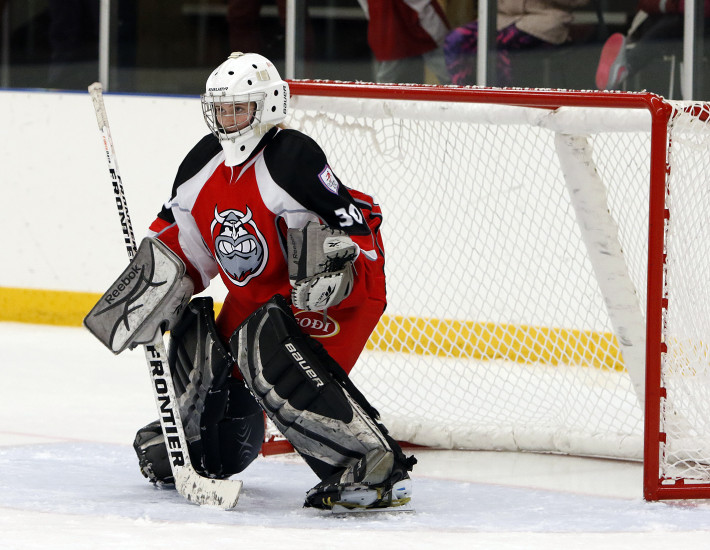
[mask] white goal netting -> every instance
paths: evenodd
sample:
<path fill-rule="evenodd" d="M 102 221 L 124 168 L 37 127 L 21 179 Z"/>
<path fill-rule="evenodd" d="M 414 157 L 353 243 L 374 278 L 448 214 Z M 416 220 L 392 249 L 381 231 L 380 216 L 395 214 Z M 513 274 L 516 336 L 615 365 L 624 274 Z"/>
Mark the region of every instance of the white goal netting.
<path fill-rule="evenodd" d="M 374 195 L 382 207 L 389 306 L 351 376 L 381 413 L 383 421 L 396 438 L 418 444 L 446 448 L 540 451 L 637 459 L 643 457 L 646 296 L 649 240 L 650 114 L 645 110 L 571 107 L 553 110 L 489 104 L 294 96 L 288 125 L 308 133 L 322 145 L 335 172 L 345 184 Z M 669 236 L 666 284 L 671 287 L 665 323 L 680 343 L 664 357 L 665 411 L 673 411 L 677 429 L 667 421 L 669 442 L 660 452 L 671 457 L 671 438 L 681 446 L 678 459 L 662 473 L 671 476 L 688 474 L 688 456 L 701 463 L 699 453 L 710 463 L 710 440 L 691 453 L 686 439 L 703 439 L 710 416 L 710 382 L 707 359 L 709 301 L 705 285 L 709 274 L 697 265 L 710 255 L 705 203 L 709 200 L 707 135 L 705 130 L 676 139 L 689 144 L 671 148 L 671 155 L 689 154 L 688 159 L 673 159 L 670 219 L 695 217 Z M 701 479 L 710 479 L 705 466 L 692 474 Z M 699 151 L 707 157 L 699 167 Z"/>
<path fill-rule="evenodd" d="M 662 356 L 661 385 L 667 397 L 661 400 L 660 430 L 666 443 L 660 447 L 660 469 L 662 477 L 669 480 L 684 479 L 686 483 L 710 481 L 710 291 L 710 128 L 708 124 L 710 109 L 708 104 L 673 103 L 674 111 L 670 127 L 669 171 L 666 198 L 668 213 L 666 228 L 665 296 L 669 307 L 663 318 L 664 340 L 668 351 Z"/>

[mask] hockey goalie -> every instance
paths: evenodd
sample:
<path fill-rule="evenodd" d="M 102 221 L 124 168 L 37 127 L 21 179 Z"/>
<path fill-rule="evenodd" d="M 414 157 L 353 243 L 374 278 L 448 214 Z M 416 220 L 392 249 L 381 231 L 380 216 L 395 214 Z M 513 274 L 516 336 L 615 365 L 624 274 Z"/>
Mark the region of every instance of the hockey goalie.
<path fill-rule="evenodd" d="M 201 100 L 203 116 L 211 132 L 194 146 L 178 169 L 169 201 L 164 205 L 128 267 L 87 317 L 85 325 L 115 353 L 150 341 L 158 331 L 169 330 L 168 357 L 190 457 L 200 475 L 223 480 L 245 469 L 258 456 L 264 436 L 264 412 L 322 481 L 306 493 L 305 506 L 328 509 L 336 505 L 348 508 L 382 508 L 402 505 L 412 498 L 410 472 L 416 460 L 405 455 L 379 420 L 379 415 L 347 377 L 386 306 L 383 244 L 379 232 L 382 214 L 372 198 L 342 184 L 319 145 L 306 135 L 282 126 L 289 104 L 289 89 L 269 60 L 257 54 L 234 53 L 210 74 Z M 168 484 L 174 482 L 161 423 L 157 420 L 138 430 L 134 444 L 142 473 L 153 483 Z M 216 320 L 210 298 L 190 298 L 205 289 L 218 274 L 229 291 Z"/>

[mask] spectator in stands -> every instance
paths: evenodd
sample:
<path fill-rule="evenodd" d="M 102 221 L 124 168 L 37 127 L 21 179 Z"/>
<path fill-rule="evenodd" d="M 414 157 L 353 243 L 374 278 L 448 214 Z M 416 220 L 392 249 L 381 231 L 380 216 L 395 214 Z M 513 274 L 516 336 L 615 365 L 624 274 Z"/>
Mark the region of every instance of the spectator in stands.
<path fill-rule="evenodd" d="M 672 51 L 673 42 L 680 45 L 683 36 L 684 20 L 684 0 L 640 0 L 637 12 L 626 34 L 614 33 L 608 38 L 603 47 L 595 78 L 597 88 L 601 90 L 619 89 L 628 77 L 645 67 L 651 61 Z M 709 28 L 707 20 L 710 16 L 710 0 L 695 0 L 704 2 L 705 30 L 707 35 Z"/>
<path fill-rule="evenodd" d="M 498 0 L 498 7 L 496 27 L 497 63 L 498 84 L 505 85 L 513 84 L 510 52 L 542 47 L 551 47 L 564 44 L 570 40 L 570 25 L 573 19 L 572 9 L 586 5 L 590 0 Z M 443 47 L 448 71 L 454 84 L 467 85 L 476 84 L 476 62 L 478 35 L 478 21 L 474 20 L 453 30 L 446 38 Z"/>
<path fill-rule="evenodd" d="M 278 21 L 275 32 L 265 32 L 265 27 L 262 23 L 261 11 L 263 0 L 228 0 L 227 13 L 230 47 L 232 51 L 237 51 L 259 53 L 273 59 L 283 57 L 285 48 L 286 0 L 276 0 L 277 16 Z M 306 15 L 304 45 L 306 55 L 311 55 L 314 50 L 314 33 L 310 19 Z M 269 39 L 264 40 L 265 34 Z"/>
<path fill-rule="evenodd" d="M 423 65 L 429 68 L 442 84 L 449 84 L 450 80 L 446 69 L 441 46 L 449 30 L 447 18 L 437 0 L 358 0 L 368 19 L 368 42 L 376 60 L 375 81 L 383 83 L 424 83 Z"/>
<path fill-rule="evenodd" d="M 262 29 L 260 23 L 261 18 L 260 13 L 262 5 L 262 0 L 228 0 L 227 19 L 229 27 L 229 34 L 230 46 L 232 51 L 252 52 L 264 54 L 271 44 L 262 44 Z M 276 0 L 279 33 L 272 37 L 274 41 L 283 41 L 285 26 L 286 0 Z"/>

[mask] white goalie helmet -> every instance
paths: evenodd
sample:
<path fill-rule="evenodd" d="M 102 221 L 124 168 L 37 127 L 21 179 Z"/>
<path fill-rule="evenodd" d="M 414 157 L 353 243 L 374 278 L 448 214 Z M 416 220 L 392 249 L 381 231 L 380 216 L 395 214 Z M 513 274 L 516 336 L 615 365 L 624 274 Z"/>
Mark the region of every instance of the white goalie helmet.
<path fill-rule="evenodd" d="M 228 59 L 213 71 L 206 83 L 206 91 L 201 96 L 203 116 L 212 133 L 219 139 L 225 154 L 225 164 L 230 167 L 240 164 L 247 159 L 267 131 L 285 119 L 289 104 L 289 87 L 269 60 L 259 54 L 234 52 Z"/>

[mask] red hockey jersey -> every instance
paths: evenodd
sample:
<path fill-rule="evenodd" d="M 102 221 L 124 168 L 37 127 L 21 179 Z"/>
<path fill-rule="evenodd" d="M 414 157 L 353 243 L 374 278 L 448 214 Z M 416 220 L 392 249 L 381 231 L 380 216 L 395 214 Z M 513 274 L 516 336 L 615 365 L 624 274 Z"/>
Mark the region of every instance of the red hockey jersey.
<path fill-rule="evenodd" d="M 379 232 L 382 212 L 370 196 L 350 189 L 343 185 L 327 162 L 325 154 L 315 141 L 298 131 L 274 128 L 266 134 L 253 154 L 242 166 L 229 167 L 224 164 L 224 154 L 218 141 L 212 134 L 203 138 L 186 157 L 178 170 L 171 197 L 149 229 L 182 258 L 198 292 L 208 286 L 211 279 L 219 274 L 229 292 L 217 326 L 223 337 L 228 338 L 236 327 L 254 311 L 277 293 L 289 298 L 290 288 L 286 258 L 286 232 L 288 228 L 301 228 L 312 220 L 343 230 L 359 245 L 361 252 L 355 263 L 356 279 L 352 294 L 336 307 L 341 308 L 371 298 L 385 302 L 384 273 L 384 252 Z"/>
<path fill-rule="evenodd" d="M 368 18 L 368 43 L 377 61 L 388 61 L 421 55 L 434 49 L 442 44 L 450 29 L 445 14 L 436 0 L 358 0 Z"/>

